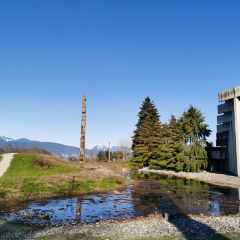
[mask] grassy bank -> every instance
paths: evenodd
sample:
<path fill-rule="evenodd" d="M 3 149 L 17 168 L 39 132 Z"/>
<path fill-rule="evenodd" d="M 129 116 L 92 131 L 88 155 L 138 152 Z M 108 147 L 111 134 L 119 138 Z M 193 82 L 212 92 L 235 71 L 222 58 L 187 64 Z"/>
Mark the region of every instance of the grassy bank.
<path fill-rule="evenodd" d="M 67 196 L 109 191 L 118 188 L 122 187 L 127 184 L 127 180 L 120 176 L 121 169 L 124 167 L 124 163 L 96 163 L 94 162 L 85 164 L 84 168 L 80 168 L 79 163 L 73 162 L 68 162 L 52 156 L 25 154 L 17 154 L 12 161 L 11 166 L 2 178 L 0 178 L 0 206 L 7 209 L 13 207 L 13 203 L 19 203 L 26 200 L 31 200 L 45 198 Z"/>

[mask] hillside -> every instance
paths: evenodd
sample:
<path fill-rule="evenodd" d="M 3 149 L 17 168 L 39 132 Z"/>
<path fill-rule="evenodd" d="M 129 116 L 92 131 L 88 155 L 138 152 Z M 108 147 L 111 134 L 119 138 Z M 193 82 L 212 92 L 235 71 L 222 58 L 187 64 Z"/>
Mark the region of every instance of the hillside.
<path fill-rule="evenodd" d="M 2 136 L 0 136 L 0 148 L 3 148 L 8 145 L 19 148 L 26 148 L 37 147 L 45 149 L 49 151 L 53 154 L 55 154 L 63 157 L 66 158 L 70 156 L 78 157 L 80 151 L 78 147 L 70 146 L 58 143 L 50 142 L 44 142 L 26 139 L 27 138 L 15 139 L 17 140 L 8 137 Z M 92 157 L 97 155 L 99 151 L 104 150 L 108 150 L 108 147 L 107 147 L 103 145 L 97 145 L 93 147 L 93 148 L 85 150 L 86 154 L 86 156 Z M 116 146 L 111 147 L 111 151 L 118 151 L 122 149 L 125 149 L 123 150 L 129 152 L 131 151 L 129 148 L 125 147 L 124 148 Z"/>

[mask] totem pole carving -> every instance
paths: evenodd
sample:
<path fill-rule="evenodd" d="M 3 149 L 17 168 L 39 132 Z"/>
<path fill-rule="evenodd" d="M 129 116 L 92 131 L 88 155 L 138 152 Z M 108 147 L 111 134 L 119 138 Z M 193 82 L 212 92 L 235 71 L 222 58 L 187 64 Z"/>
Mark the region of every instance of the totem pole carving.
<path fill-rule="evenodd" d="M 86 96 L 83 96 L 82 99 L 82 113 L 81 128 L 81 132 L 80 149 L 80 163 L 83 163 L 85 158 L 85 148 L 86 132 L 86 99 L 87 101 Z"/>

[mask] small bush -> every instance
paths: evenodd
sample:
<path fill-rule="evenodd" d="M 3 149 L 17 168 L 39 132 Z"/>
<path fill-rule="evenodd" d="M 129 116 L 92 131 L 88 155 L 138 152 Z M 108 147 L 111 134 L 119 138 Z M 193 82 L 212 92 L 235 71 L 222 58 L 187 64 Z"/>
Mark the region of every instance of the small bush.
<path fill-rule="evenodd" d="M 5 191 L 1 191 L 0 189 L 0 198 L 1 198 L 5 197 L 7 193 Z"/>
<path fill-rule="evenodd" d="M 48 168 L 53 165 L 53 164 L 44 157 L 42 156 L 38 156 L 37 158 L 33 160 L 32 164 L 34 165 L 32 166 L 39 167 L 43 167 Z"/>

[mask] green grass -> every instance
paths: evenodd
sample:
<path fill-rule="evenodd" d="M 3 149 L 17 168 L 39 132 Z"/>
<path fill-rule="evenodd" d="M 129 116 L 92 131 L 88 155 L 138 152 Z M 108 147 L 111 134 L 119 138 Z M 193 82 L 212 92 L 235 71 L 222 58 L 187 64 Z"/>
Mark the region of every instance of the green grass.
<path fill-rule="evenodd" d="M 66 196 L 70 196 L 82 194 L 88 194 L 98 192 L 104 192 L 116 189 L 125 185 L 126 185 L 127 180 L 116 175 L 110 176 L 104 176 L 101 172 L 97 176 L 96 171 L 102 166 L 98 166 L 96 169 L 80 168 L 78 164 L 71 163 L 60 160 L 51 156 L 44 158 L 44 161 L 39 155 L 27 154 L 17 154 L 13 159 L 9 168 L 2 178 L 0 178 L 0 207 L 7 209 L 11 207 L 15 201 L 20 202 L 27 200 L 33 200 L 42 198 Z M 107 166 L 105 163 L 102 167 L 106 170 Z M 109 167 L 113 167 L 111 164 Z"/>
<path fill-rule="evenodd" d="M 17 154 L 13 159 L 9 168 L 2 178 L 0 180 L 0 185 L 6 189 L 10 190 L 13 188 L 16 190 L 22 187 L 21 191 L 25 193 L 28 192 L 39 192 L 47 190 L 48 193 L 50 189 L 40 182 L 36 181 L 41 177 L 45 177 L 57 174 L 61 174 L 74 173 L 80 170 L 66 165 L 59 161 L 59 163 L 50 165 L 49 167 L 41 167 L 33 164 L 38 159 L 38 155 L 26 154 Z M 1 193 L 1 186 L 0 191 Z"/>
<path fill-rule="evenodd" d="M 52 165 L 46 168 L 45 167 L 35 166 L 33 161 L 37 160 L 38 156 L 37 155 L 27 154 L 17 154 L 12 161 L 10 167 L 6 173 L 2 178 L 3 181 L 10 179 L 15 180 L 22 176 L 27 177 L 34 177 L 45 176 L 62 173 L 69 173 L 78 171 L 77 169 L 73 167 L 67 166 L 64 164 L 59 162 L 58 164 Z"/>
<path fill-rule="evenodd" d="M 24 182 L 24 184 L 22 188 L 22 192 L 25 193 L 33 193 L 50 192 L 54 192 L 54 187 L 47 186 L 43 184 L 39 183 L 32 182 L 32 179 L 29 180 Z"/>
<path fill-rule="evenodd" d="M 90 194 L 91 193 L 95 192 L 108 191 L 116 189 L 116 185 L 117 186 L 124 184 L 125 180 L 118 177 L 117 177 L 113 179 L 112 178 L 100 179 L 96 181 L 97 180 L 89 180 L 85 182 L 73 182 L 75 183 L 70 182 L 62 185 L 56 190 L 59 192 L 66 195 L 74 195 L 78 193 Z"/>

